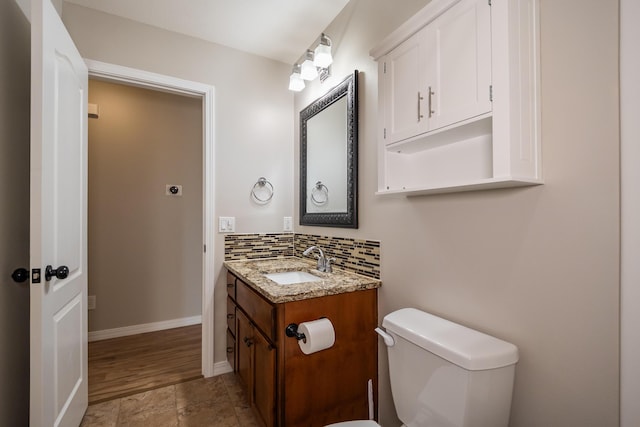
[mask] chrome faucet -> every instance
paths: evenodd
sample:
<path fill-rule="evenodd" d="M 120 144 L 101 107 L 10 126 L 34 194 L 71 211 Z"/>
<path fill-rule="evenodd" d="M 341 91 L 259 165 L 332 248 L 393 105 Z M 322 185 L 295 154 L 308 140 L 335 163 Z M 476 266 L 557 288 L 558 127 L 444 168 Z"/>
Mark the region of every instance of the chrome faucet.
<path fill-rule="evenodd" d="M 335 261 L 335 258 L 326 258 L 322 249 L 316 246 L 311 246 L 303 252 L 303 255 L 309 255 L 313 250 L 317 250 L 319 253 L 319 255 L 316 255 L 317 260 L 317 269 L 321 272 L 326 272 L 330 273 L 332 270 L 331 261 Z"/>

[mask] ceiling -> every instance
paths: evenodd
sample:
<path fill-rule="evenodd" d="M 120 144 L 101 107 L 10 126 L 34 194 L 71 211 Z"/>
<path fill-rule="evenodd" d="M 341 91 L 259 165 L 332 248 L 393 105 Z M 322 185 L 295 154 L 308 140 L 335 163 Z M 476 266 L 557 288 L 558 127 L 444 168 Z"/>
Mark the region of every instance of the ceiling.
<path fill-rule="evenodd" d="M 161 28 L 223 45 L 283 62 L 292 64 L 296 62 L 347 4 L 349 0 L 97 0 L 65 0 L 65 1 Z"/>

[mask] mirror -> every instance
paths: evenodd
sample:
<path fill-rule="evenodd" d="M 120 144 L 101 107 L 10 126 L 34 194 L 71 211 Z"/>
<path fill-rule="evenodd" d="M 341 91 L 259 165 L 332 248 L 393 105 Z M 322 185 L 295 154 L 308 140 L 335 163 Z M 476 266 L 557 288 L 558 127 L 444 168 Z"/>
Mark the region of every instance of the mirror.
<path fill-rule="evenodd" d="M 333 227 L 358 228 L 357 209 L 357 164 L 358 142 L 357 133 L 358 119 L 357 80 L 358 70 L 300 112 L 300 224 Z"/>

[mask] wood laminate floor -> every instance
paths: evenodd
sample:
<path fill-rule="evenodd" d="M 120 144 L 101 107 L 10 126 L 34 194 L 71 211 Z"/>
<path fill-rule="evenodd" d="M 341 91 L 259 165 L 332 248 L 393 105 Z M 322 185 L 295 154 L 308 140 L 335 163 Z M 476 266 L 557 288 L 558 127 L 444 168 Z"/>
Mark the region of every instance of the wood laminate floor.
<path fill-rule="evenodd" d="M 88 348 L 88 388 L 90 405 L 199 378 L 201 377 L 201 325 L 190 326 L 100 341 L 90 342 Z"/>

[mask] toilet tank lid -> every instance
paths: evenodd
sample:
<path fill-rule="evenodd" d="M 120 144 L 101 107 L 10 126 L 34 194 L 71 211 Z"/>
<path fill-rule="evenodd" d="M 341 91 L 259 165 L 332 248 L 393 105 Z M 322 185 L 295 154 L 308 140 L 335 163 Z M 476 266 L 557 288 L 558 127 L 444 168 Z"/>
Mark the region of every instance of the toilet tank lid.
<path fill-rule="evenodd" d="M 416 309 L 410 308 L 405 308 L 393 312 L 384 317 L 382 325 L 388 330 L 417 345 L 467 370 L 484 370 L 498 368 L 515 364 L 518 360 L 518 350 L 515 345 L 483 333 Z"/>

